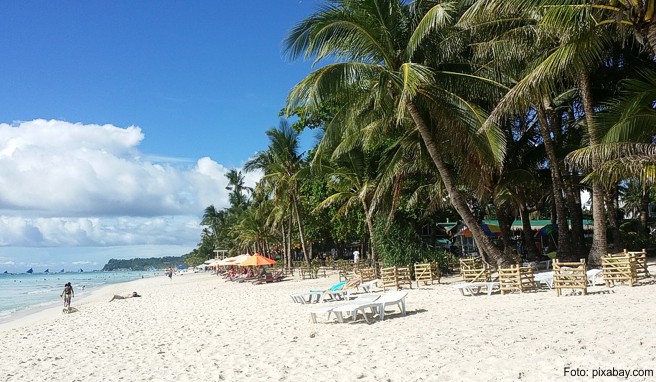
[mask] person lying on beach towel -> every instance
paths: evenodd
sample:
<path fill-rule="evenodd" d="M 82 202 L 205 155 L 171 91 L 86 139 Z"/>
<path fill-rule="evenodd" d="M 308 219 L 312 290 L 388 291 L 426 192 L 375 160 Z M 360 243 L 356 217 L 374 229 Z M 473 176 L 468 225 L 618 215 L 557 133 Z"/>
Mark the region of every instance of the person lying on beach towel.
<path fill-rule="evenodd" d="M 114 295 L 110 301 L 109 302 L 120 299 L 126 299 L 134 297 L 142 297 L 136 292 L 134 292 L 132 293 L 124 296 L 120 295 Z"/>

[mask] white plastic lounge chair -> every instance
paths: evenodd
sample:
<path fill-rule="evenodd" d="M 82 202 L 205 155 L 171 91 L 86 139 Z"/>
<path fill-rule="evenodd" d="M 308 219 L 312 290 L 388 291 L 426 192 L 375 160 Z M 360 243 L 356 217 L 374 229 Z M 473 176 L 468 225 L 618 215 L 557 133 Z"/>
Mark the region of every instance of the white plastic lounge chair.
<path fill-rule="evenodd" d="M 452 285 L 452 287 L 459 290 L 462 294 L 464 296 L 470 295 L 473 296 L 480 293 L 481 288 L 486 287 L 487 289 L 487 295 L 490 296 L 494 288 L 499 286 L 499 282 L 470 282 L 457 284 Z M 468 292 L 469 294 L 464 293 Z"/>
<path fill-rule="evenodd" d="M 310 309 L 310 313 L 312 322 L 315 323 L 317 322 L 316 317 L 317 314 L 323 314 L 328 313 L 327 319 L 329 319 L 332 312 L 336 308 L 348 305 L 359 304 L 363 304 L 372 302 L 378 299 L 381 296 L 377 294 L 365 294 L 357 297 L 351 302 L 335 304 L 326 304 L 318 305 Z"/>
<path fill-rule="evenodd" d="M 335 314 L 339 322 L 344 322 L 343 313 L 349 313 L 355 321 L 357 318 L 357 314 L 360 310 L 362 312 L 366 322 L 369 323 L 369 320 L 366 314 L 366 309 L 371 309 L 373 314 L 378 314 L 378 320 L 383 321 L 386 307 L 392 305 L 397 305 L 404 316 L 406 314 L 405 305 L 405 299 L 408 293 L 404 291 L 396 291 L 384 294 L 384 295 L 372 302 L 353 302 L 339 306 L 331 311 Z"/>
<path fill-rule="evenodd" d="M 595 286 L 596 284 L 596 277 L 603 271 L 600 269 L 591 269 L 587 271 L 586 272 L 588 281 L 588 285 L 591 286 Z"/>
<path fill-rule="evenodd" d="M 534 277 L 536 283 L 541 283 L 546 285 L 549 289 L 553 289 L 553 281 L 554 273 L 552 272 L 545 272 L 543 273 L 535 274 Z"/>
<path fill-rule="evenodd" d="M 369 305 L 375 306 L 378 313 L 378 317 L 379 321 L 383 321 L 385 316 L 385 311 L 386 307 L 397 305 L 402 315 L 406 316 L 405 299 L 407 296 L 408 292 L 400 291 L 391 292 L 384 295 Z M 364 310 L 367 307 L 362 307 L 364 314 Z M 366 315 L 365 316 L 365 320 L 367 320 Z"/>
<path fill-rule="evenodd" d="M 375 279 L 361 284 L 360 287 L 367 293 L 371 293 L 372 288 L 375 286 L 377 287 L 377 285 L 380 280 L 381 279 Z"/>
<path fill-rule="evenodd" d="M 349 300 L 350 290 L 338 290 L 336 291 L 315 291 L 296 293 L 291 294 L 290 296 L 294 302 L 304 304 L 320 303 L 329 300 Z"/>

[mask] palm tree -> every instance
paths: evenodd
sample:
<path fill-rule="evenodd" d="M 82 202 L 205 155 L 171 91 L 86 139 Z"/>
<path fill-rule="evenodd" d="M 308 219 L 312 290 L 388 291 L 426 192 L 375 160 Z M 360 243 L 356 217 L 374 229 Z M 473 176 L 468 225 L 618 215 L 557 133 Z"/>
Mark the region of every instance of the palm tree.
<path fill-rule="evenodd" d="M 271 189 L 274 200 L 279 204 L 285 204 L 290 205 L 293 219 L 296 222 L 300 239 L 305 261 L 309 264 L 309 262 L 300 210 L 301 204 L 299 199 L 298 184 L 299 176 L 301 176 L 304 163 L 302 155 L 298 152 L 299 148 L 298 133 L 291 128 L 286 121 L 282 120 L 278 128 L 274 128 L 267 131 L 270 142 L 267 150 L 258 153 L 244 165 L 244 170 L 248 172 L 259 169 L 263 171 L 264 175 L 260 181 L 268 185 Z"/>
<path fill-rule="evenodd" d="M 230 195 L 230 202 L 232 206 L 246 207 L 247 202 L 247 197 L 246 192 L 251 192 L 253 191 L 251 187 L 247 187 L 244 182 L 245 178 L 242 174 L 242 172 L 235 169 L 231 169 L 226 175 L 228 179 L 228 186 L 226 186 L 226 189 L 232 191 Z"/>
<path fill-rule="evenodd" d="M 507 22 L 509 15 L 515 16 L 512 23 L 530 26 L 534 34 L 548 41 L 541 56 L 536 56 L 521 80 L 506 94 L 493 113 L 497 117 L 505 112 L 534 107 L 539 118 L 553 176 L 555 204 L 558 209 L 559 236 L 567 233 L 563 197 L 560 190 L 568 191 L 567 186 L 556 174 L 563 171 L 551 147 L 552 136 L 549 127 L 558 123 L 561 117 L 553 112 L 553 96 L 560 93 L 563 87 L 575 86 L 578 93 L 588 140 L 591 145 L 599 143 L 601 137 L 595 118 L 595 106 L 590 75 L 592 71 L 602 66 L 613 44 L 613 37 L 609 30 L 597 27 L 592 13 L 593 9 L 580 1 L 512 0 L 492 0 L 487 2 L 478 1 L 478 12 L 487 15 L 497 14 L 497 20 Z M 592 181 L 594 232 L 593 241 L 589 256 L 592 263 L 599 264 L 601 256 L 607 254 L 605 197 L 603 185 Z M 564 250 L 559 247 L 559 255 Z M 596 161 L 595 166 L 601 165 Z"/>
<path fill-rule="evenodd" d="M 450 49 L 459 46 L 450 41 L 461 42 L 461 37 L 451 28 L 458 10 L 455 2 L 416 1 L 410 4 L 400 0 L 337 0 L 330 3 L 294 27 L 285 42 L 287 52 L 292 58 L 313 57 L 317 62 L 330 57 L 339 58 L 338 62 L 317 69 L 295 86 L 288 97 L 288 111 L 305 106 L 309 111 L 318 110 L 327 102 L 347 98 L 348 104 L 342 104 L 340 112 L 359 111 L 368 106 L 384 118 L 392 115 L 399 126 L 410 126 L 418 131 L 448 193 L 450 202 L 471 230 L 480 248 L 499 264 L 506 263 L 506 257 L 487 237 L 467 204 L 467 199 L 459 189 L 454 172 L 466 163 L 452 163 L 446 153 L 454 150 L 452 138 L 460 143 L 458 149 L 478 152 L 481 161 L 498 162 L 503 155 L 503 137 L 495 127 L 480 129 L 486 116 L 482 109 L 471 101 L 485 99 L 485 95 L 497 95 L 499 89 L 492 80 L 478 76 L 468 65 L 450 65 L 451 60 L 457 61 L 465 45 L 460 45 L 458 53 Z"/>
<path fill-rule="evenodd" d="M 376 191 L 379 177 L 378 166 L 379 157 L 372 153 L 366 153 L 360 149 L 355 149 L 339 157 L 332 159 L 331 164 L 322 168 L 327 174 L 328 184 L 335 192 L 318 205 L 317 210 L 332 205 L 338 205 L 339 209 L 335 215 L 335 219 L 345 215 L 351 210 L 357 206 L 363 209 L 371 243 L 371 252 L 372 260 L 376 262 L 374 224 L 374 195 Z"/>

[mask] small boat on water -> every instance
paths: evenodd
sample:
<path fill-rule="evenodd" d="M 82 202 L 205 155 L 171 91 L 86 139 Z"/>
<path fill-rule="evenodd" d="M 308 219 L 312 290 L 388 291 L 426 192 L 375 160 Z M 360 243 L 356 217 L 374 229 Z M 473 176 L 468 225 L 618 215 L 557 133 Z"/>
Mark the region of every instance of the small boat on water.
<path fill-rule="evenodd" d="M 61 269 L 59 273 L 64 273 L 64 269 Z"/>
<path fill-rule="evenodd" d="M 26 273 L 31 274 L 33 273 L 33 268 L 30 268 L 30 269 L 26 271 Z"/>
<path fill-rule="evenodd" d="M 80 273 L 84 272 L 83 269 L 80 268 L 79 271 Z"/>
<path fill-rule="evenodd" d="M 8 274 L 8 271 L 6 270 L 5 269 L 4 274 Z"/>
<path fill-rule="evenodd" d="M 49 274 L 49 269 L 47 269 L 43 272 L 47 274 L 48 272 Z"/>

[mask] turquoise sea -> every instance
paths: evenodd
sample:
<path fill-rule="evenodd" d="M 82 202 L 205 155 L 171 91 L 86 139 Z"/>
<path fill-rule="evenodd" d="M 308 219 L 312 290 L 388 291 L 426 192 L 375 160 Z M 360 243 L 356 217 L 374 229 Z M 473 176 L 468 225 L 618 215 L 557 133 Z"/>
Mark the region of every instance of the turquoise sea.
<path fill-rule="evenodd" d="M 97 288 L 106 285 L 126 282 L 146 277 L 152 277 L 154 272 L 141 271 L 105 272 L 94 272 L 13 274 L 0 274 L 0 315 L 0 322 L 11 318 L 12 314 L 21 310 L 50 306 L 60 301 L 59 296 L 67 282 L 71 282 L 75 292 L 76 297 L 73 301 L 73 306 L 76 299 L 82 297 Z"/>

